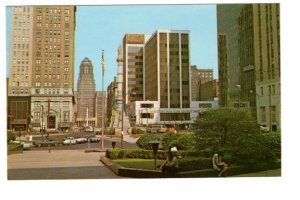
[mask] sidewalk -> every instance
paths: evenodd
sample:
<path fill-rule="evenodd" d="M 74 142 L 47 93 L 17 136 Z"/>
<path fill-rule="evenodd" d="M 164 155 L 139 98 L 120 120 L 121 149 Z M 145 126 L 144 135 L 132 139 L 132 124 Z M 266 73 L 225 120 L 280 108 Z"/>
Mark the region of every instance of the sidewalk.
<path fill-rule="evenodd" d="M 93 152 L 89 153 L 85 153 L 84 150 L 63 150 L 65 151 L 57 150 L 51 150 L 51 152 L 47 151 L 25 151 L 21 154 L 12 154 L 7 156 L 8 164 L 8 169 L 32 168 L 43 168 L 66 167 L 72 167 L 93 166 L 104 166 L 100 161 L 100 155 L 105 153 Z"/>

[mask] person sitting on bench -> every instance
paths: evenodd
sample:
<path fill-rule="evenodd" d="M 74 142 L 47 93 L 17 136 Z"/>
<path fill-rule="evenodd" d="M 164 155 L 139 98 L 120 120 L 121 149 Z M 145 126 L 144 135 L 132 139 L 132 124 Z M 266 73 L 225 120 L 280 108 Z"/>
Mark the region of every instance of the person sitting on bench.
<path fill-rule="evenodd" d="M 168 152 L 168 154 L 166 160 L 161 164 L 160 169 L 163 173 L 165 173 L 176 174 L 178 171 L 178 160 L 176 156 L 176 153 L 177 149 L 178 148 L 175 147 L 171 148 Z"/>
<path fill-rule="evenodd" d="M 228 169 L 228 164 L 224 162 L 221 161 L 221 157 L 217 154 L 219 153 L 215 153 L 213 156 L 212 160 L 213 166 L 213 168 L 217 171 L 221 171 L 218 174 L 219 177 L 223 175 L 224 176 L 226 176 L 226 172 Z"/>

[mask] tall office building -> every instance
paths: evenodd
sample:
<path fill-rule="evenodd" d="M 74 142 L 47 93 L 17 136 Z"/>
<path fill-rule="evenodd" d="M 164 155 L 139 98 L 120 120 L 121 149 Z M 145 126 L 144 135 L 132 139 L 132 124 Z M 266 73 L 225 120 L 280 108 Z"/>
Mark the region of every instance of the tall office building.
<path fill-rule="evenodd" d="M 142 100 L 143 98 L 143 54 L 144 48 L 145 38 L 144 34 L 126 34 L 123 39 L 123 95 L 123 99 L 125 99 L 125 105 L 130 101 Z"/>
<path fill-rule="evenodd" d="M 32 77 L 31 100 L 31 112 L 33 115 L 33 125 L 39 127 L 42 121 L 44 129 L 70 129 L 74 122 L 73 110 L 74 98 L 74 46 L 75 24 L 75 18 L 76 6 L 33 6 L 33 39 L 32 48 L 33 52 L 32 59 Z"/>
<path fill-rule="evenodd" d="M 11 29 L 10 52 L 10 70 L 8 86 L 8 102 L 7 109 L 8 107 L 9 128 L 17 130 L 26 130 L 29 126 L 31 117 L 30 104 L 30 92 L 32 72 L 32 51 L 33 29 L 33 7 L 21 6 L 23 7 L 11 7 Z"/>
<path fill-rule="evenodd" d="M 218 48 L 219 64 L 220 98 L 220 105 L 225 106 L 242 106 L 250 109 L 253 116 L 257 117 L 258 123 L 268 125 L 271 129 L 276 130 L 280 129 L 280 29 L 279 4 L 228 4 L 217 6 L 218 30 Z"/>
<path fill-rule="evenodd" d="M 144 69 L 145 95 L 145 100 L 154 101 L 159 101 L 159 109 L 166 109 L 160 113 L 160 121 L 190 120 L 190 114 L 186 109 L 190 108 L 191 97 L 190 78 L 189 37 L 189 31 L 163 30 L 157 30 L 147 42 L 145 46 L 145 65 Z M 166 110 L 174 109 L 171 113 Z"/>
<path fill-rule="evenodd" d="M 80 69 L 79 76 L 77 84 L 77 101 L 76 105 L 77 107 L 77 111 L 76 122 L 78 127 L 82 127 L 87 125 L 90 126 L 95 127 L 96 125 L 95 101 L 96 95 L 95 96 L 96 90 L 96 86 L 94 78 L 93 67 L 92 63 L 88 58 L 84 58 L 81 63 L 80 65 Z"/>

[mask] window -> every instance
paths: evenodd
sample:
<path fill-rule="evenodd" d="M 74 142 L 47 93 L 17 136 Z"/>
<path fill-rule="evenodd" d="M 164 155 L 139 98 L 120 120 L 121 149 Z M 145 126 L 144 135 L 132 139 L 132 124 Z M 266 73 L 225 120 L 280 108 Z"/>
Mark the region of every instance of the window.
<path fill-rule="evenodd" d="M 69 111 L 64 111 L 63 114 L 63 120 L 64 122 L 68 122 L 69 120 Z"/>
<path fill-rule="evenodd" d="M 40 120 L 40 112 L 34 112 L 34 119 L 35 121 Z"/>
<path fill-rule="evenodd" d="M 272 95 L 275 95 L 276 91 L 275 89 L 275 85 L 272 85 Z"/>
<path fill-rule="evenodd" d="M 70 10 L 69 9 L 65 9 L 65 14 L 70 14 Z"/>
<path fill-rule="evenodd" d="M 266 111 L 265 107 L 260 107 L 261 118 L 261 122 L 266 122 Z"/>
<path fill-rule="evenodd" d="M 263 87 L 260 87 L 260 96 L 263 96 L 264 94 L 264 92 Z"/>
<path fill-rule="evenodd" d="M 69 106 L 69 102 L 68 101 L 64 101 L 63 103 L 63 107 L 68 107 Z"/>

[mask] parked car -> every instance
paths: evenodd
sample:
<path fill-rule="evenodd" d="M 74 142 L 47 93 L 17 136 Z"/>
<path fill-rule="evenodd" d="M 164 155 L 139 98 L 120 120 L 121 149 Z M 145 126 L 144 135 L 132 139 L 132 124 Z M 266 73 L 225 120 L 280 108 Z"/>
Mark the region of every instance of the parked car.
<path fill-rule="evenodd" d="M 94 131 L 93 127 L 89 126 L 87 126 L 84 128 L 85 132 L 93 132 Z"/>
<path fill-rule="evenodd" d="M 76 143 L 83 143 L 87 142 L 87 138 L 75 138 Z"/>
<path fill-rule="evenodd" d="M 63 141 L 64 146 L 65 145 L 69 145 L 76 144 L 77 143 L 75 139 L 73 137 L 69 137 L 67 138 Z"/>
<path fill-rule="evenodd" d="M 266 125 L 260 125 L 260 130 L 263 132 L 269 132 L 269 127 Z"/>
<path fill-rule="evenodd" d="M 101 141 L 101 138 L 99 137 L 94 136 L 96 137 L 90 137 L 89 140 L 91 142 L 97 142 Z"/>
<path fill-rule="evenodd" d="M 146 132 L 155 133 L 163 133 L 167 131 L 167 127 L 164 125 L 153 125 L 151 126 L 146 129 L 148 131 Z"/>

